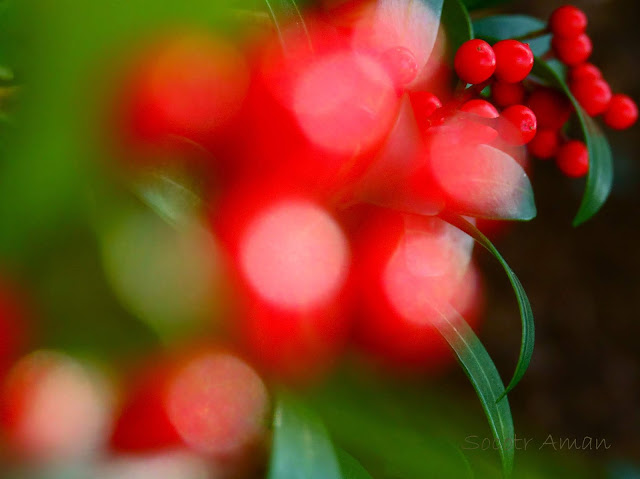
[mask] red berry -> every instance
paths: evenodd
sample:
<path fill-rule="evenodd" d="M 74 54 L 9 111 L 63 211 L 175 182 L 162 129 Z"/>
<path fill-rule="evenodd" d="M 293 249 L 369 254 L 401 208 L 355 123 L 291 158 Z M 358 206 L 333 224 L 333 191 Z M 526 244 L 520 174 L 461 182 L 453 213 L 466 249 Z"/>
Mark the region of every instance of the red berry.
<path fill-rule="evenodd" d="M 588 150 L 585 144 L 582 141 L 572 140 L 561 146 L 558 152 L 556 161 L 558 166 L 563 173 L 570 177 L 577 178 L 586 175 L 589 169 L 589 157 Z"/>
<path fill-rule="evenodd" d="M 569 5 L 558 7 L 552 14 L 549 21 L 549 28 L 553 34 L 562 37 L 574 37 L 583 33 L 586 29 L 588 23 L 586 14 L 581 10 L 576 7 Z"/>
<path fill-rule="evenodd" d="M 560 137 L 557 130 L 549 129 L 541 129 L 537 131 L 536 135 L 533 139 L 527 146 L 531 154 L 541 159 L 549 159 L 555 156 L 560 146 Z"/>
<path fill-rule="evenodd" d="M 607 126 L 614 129 L 621 130 L 629 128 L 637 121 L 638 115 L 638 109 L 637 105 L 629 96 L 622 94 L 616 94 L 612 96 L 609 106 L 604 115 L 604 120 Z"/>
<path fill-rule="evenodd" d="M 604 113 L 607 109 L 612 98 L 612 93 L 610 87 L 607 82 L 601 79 L 587 80 L 575 82 L 570 85 L 571 90 L 576 99 L 584 109 L 589 116 L 595 116 Z"/>
<path fill-rule="evenodd" d="M 454 67 L 459 78 L 465 82 L 472 84 L 479 84 L 490 78 L 493 74 L 496 68 L 496 56 L 491 46 L 485 41 L 478 39 L 474 39 L 466 42 L 460 47 L 456 53 L 454 60 Z"/>
<path fill-rule="evenodd" d="M 460 109 L 461 111 L 474 114 L 482 117 L 490 119 L 494 119 L 499 117 L 499 113 L 493 105 L 487 101 L 480 99 L 475 99 L 467 102 L 462 105 Z"/>
<path fill-rule="evenodd" d="M 537 128 L 537 124 L 536 117 L 533 111 L 523 105 L 514 105 L 504 110 L 500 118 L 500 130 L 502 138 L 508 143 L 515 146 L 527 144 L 534 138 Z"/>
<path fill-rule="evenodd" d="M 570 69 L 569 74 L 569 78 L 570 82 L 574 82 L 583 80 L 594 79 L 602 79 L 602 73 L 599 68 L 591 63 L 586 62 L 576 66 Z"/>
<path fill-rule="evenodd" d="M 420 125 L 424 124 L 426 119 L 430 117 L 436 110 L 442 107 L 442 104 L 438 97 L 432 93 L 424 91 L 418 92 L 410 92 L 409 97 L 414 113 L 414 114 Z"/>
<path fill-rule="evenodd" d="M 264 421 L 269 401 L 265 385 L 255 371 L 239 357 L 221 349 L 212 348 L 165 358 L 156 358 L 130 378 L 110 441 L 111 448 L 117 452 L 140 453 L 179 448 L 185 446 L 214 460 L 243 457 L 251 446 L 261 441 L 264 432 Z"/>
<path fill-rule="evenodd" d="M 355 284 L 360 300 L 356 339 L 371 357 L 383 364 L 410 370 L 434 370 L 453 361 L 453 355 L 435 326 L 441 317 L 441 312 L 447 314 L 451 303 L 459 303 L 453 299 L 460 291 L 470 257 L 471 245 L 463 235 L 436 217 L 405 215 L 387 210 L 380 210 L 378 214 L 370 215 L 356 235 L 356 265 Z"/>
<path fill-rule="evenodd" d="M 495 104 L 500 107 L 506 107 L 517 104 L 523 104 L 526 92 L 524 86 L 520 83 L 508 83 L 500 81 L 496 81 L 491 88 L 491 92 L 492 98 Z"/>
<path fill-rule="evenodd" d="M 125 122 L 131 129 L 127 132 L 135 143 L 154 146 L 170 144 L 178 137 L 204 144 L 220 139 L 239 111 L 248 88 L 249 78 L 248 68 L 242 55 L 234 46 L 226 41 L 205 35 L 189 33 L 170 38 L 156 46 L 137 63 L 132 80 L 128 86 L 128 97 L 124 106 Z"/>
<path fill-rule="evenodd" d="M 385 51 L 382 56 L 381 60 L 397 87 L 402 87 L 411 83 L 416 77 L 418 73 L 418 66 L 416 58 L 410 50 L 404 47 L 399 46 Z"/>
<path fill-rule="evenodd" d="M 90 367 L 66 355 L 52 351 L 38 350 L 18 360 L 0 385 L 0 428 L 3 438 L 3 448 L 9 449 L 10 457 L 21 458 L 32 462 L 75 461 L 85 458 L 100 445 L 108 427 L 111 415 L 109 398 L 112 393 L 104 377 Z"/>
<path fill-rule="evenodd" d="M 550 88 L 538 88 L 532 92 L 526 105 L 534 112 L 539 127 L 547 129 L 561 129 L 569 119 L 573 110 L 571 103 L 566 96 L 557 90 Z"/>
<path fill-rule="evenodd" d="M 340 226 L 327 210 L 311 197 L 278 184 L 263 181 L 260 185 L 252 183 L 236 186 L 222 202 L 214 220 L 219 237 L 229 253 L 233 265 L 238 308 L 243 312 L 233 326 L 242 343 L 264 371 L 293 382 L 305 382 L 328 369 L 332 361 L 337 358 L 345 343 L 349 325 L 347 289 L 350 265 L 350 250 L 348 241 Z"/>
<path fill-rule="evenodd" d="M 496 59 L 496 64 L 495 75 L 497 79 L 509 83 L 516 83 L 525 79 L 531 71 L 534 61 L 534 56 L 528 44 L 515 40 L 502 40 L 493 46 Z"/>
<path fill-rule="evenodd" d="M 553 37 L 552 42 L 553 49 L 558 59 L 569 66 L 576 66 L 586 61 L 590 56 L 592 52 L 592 43 L 590 38 L 585 34 L 581 34 L 574 37 Z"/>

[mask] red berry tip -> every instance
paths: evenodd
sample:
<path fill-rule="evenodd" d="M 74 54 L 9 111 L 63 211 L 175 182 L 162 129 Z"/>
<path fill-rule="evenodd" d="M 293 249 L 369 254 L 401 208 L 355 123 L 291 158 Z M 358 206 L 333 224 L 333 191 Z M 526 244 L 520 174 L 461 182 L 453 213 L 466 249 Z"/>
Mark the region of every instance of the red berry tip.
<path fill-rule="evenodd" d="M 539 129 L 533 139 L 527 146 L 530 153 L 537 158 L 545 160 L 554 157 L 558 151 L 560 144 L 560 136 L 557 130 L 549 129 Z"/>
<path fill-rule="evenodd" d="M 522 83 L 508 83 L 501 81 L 496 81 L 491 88 L 491 96 L 494 103 L 498 106 L 504 108 L 517 104 L 521 104 L 525 101 L 526 91 Z"/>
<path fill-rule="evenodd" d="M 585 62 L 570 69 L 569 74 L 569 81 L 572 82 L 585 80 L 602 79 L 602 73 L 599 68 L 591 63 Z"/>
<path fill-rule="evenodd" d="M 549 28 L 552 33 L 560 37 L 574 37 L 585 32 L 588 21 L 586 14 L 577 7 L 569 5 L 558 7 L 552 14 L 549 21 Z"/>
<path fill-rule="evenodd" d="M 552 47 L 557 58 L 562 62 L 569 66 L 576 66 L 586 61 L 590 56 L 592 52 L 592 43 L 590 37 L 585 34 L 581 34 L 574 37 L 561 37 L 555 36 L 552 40 Z"/>
<path fill-rule="evenodd" d="M 459 109 L 464 112 L 473 114 L 489 119 L 494 119 L 499 117 L 499 112 L 492 104 L 487 101 L 480 99 L 475 99 L 467 102 L 463 104 Z"/>
<path fill-rule="evenodd" d="M 578 178 L 586 175 L 589 169 L 589 156 L 587 147 L 582 141 L 572 140 L 561 146 L 558 152 L 556 162 L 558 167 L 567 177 Z"/>
<path fill-rule="evenodd" d="M 496 66 L 495 75 L 498 80 L 509 83 L 516 83 L 525 79 L 533 69 L 534 57 L 529 45 L 516 40 L 504 40 L 496 43 L 493 47 L 496 58 Z"/>
<path fill-rule="evenodd" d="M 584 110 L 591 116 L 596 116 L 605 112 L 609 106 L 612 97 L 612 93 L 610 87 L 607 82 L 601 79 L 593 79 L 591 80 L 584 80 L 573 83 L 570 86 L 571 91 Z"/>
<path fill-rule="evenodd" d="M 532 110 L 523 105 L 514 105 L 504 110 L 500 118 L 500 134 L 505 142 L 514 146 L 519 146 L 529 143 L 535 137 L 537 128 L 537 122 L 536 117 Z"/>
<path fill-rule="evenodd" d="M 604 121 L 606 125 L 613 129 L 622 130 L 629 128 L 638 120 L 638 109 L 637 105 L 629 96 L 622 94 L 615 94 L 612 97 L 607 110 L 604 114 Z"/>

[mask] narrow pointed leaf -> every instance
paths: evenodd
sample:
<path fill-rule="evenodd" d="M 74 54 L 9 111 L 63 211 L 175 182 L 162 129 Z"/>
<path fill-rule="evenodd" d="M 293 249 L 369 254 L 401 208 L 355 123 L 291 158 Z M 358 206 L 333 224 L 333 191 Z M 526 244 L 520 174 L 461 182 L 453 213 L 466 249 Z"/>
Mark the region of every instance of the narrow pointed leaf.
<path fill-rule="evenodd" d="M 300 402 L 288 394 L 281 393 L 278 398 L 274 418 L 274 437 L 268 475 L 268 479 L 343 479 L 339 464 L 334 447 L 322 422 L 317 416 Z M 351 476 L 357 479 L 359 476 Z"/>
<path fill-rule="evenodd" d="M 536 57 L 532 74 L 565 92 L 575 108 L 578 118 L 589 153 L 589 170 L 585 190 L 579 210 L 573 221 L 573 225 L 577 226 L 587 221 L 599 211 L 606 201 L 610 192 L 613 181 L 613 165 L 611 149 L 606 138 L 595 121 L 587 115 L 571 93 L 567 84 L 548 63 Z"/>
<path fill-rule="evenodd" d="M 496 15 L 479 19 L 473 22 L 474 31 L 477 38 L 481 38 L 491 43 L 495 43 L 501 40 L 524 37 L 540 31 L 546 28 L 546 23 L 536 18 L 524 15 Z M 535 38 L 526 40 L 529 45 L 536 56 L 542 55 L 550 49 L 551 35 L 549 34 Z"/>
<path fill-rule="evenodd" d="M 495 366 L 488 353 L 471 328 L 461 316 L 451 308 L 441 314 L 442 321 L 438 321 L 435 325 L 454 351 L 460 363 L 473 386 L 477 394 L 486 415 L 500 454 L 504 475 L 509 478 L 513 469 L 514 455 L 514 428 L 510 408 L 503 383 Z"/>
<path fill-rule="evenodd" d="M 523 376 L 529 366 L 533 352 L 535 339 L 535 329 L 533 313 L 529 300 L 523 287 L 520 281 L 499 252 L 486 236 L 472 224 L 460 216 L 448 214 L 443 214 L 441 218 L 463 231 L 473 238 L 486 249 L 499 261 L 506 273 L 516 295 L 519 307 L 520 315 L 522 323 L 522 336 L 519 357 L 514 374 L 504 393 L 505 395 L 509 392 L 516 386 Z"/>

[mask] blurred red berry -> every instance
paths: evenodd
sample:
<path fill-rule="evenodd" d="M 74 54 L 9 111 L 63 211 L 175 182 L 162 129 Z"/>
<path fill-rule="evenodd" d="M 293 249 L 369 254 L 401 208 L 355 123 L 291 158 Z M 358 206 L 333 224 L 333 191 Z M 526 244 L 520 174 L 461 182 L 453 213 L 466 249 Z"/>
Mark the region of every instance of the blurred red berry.
<path fill-rule="evenodd" d="M 409 95 L 410 102 L 416 119 L 421 127 L 425 127 L 427 124 L 427 119 L 438 109 L 442 107 L 442 104 L 438 97 L 432 93 L 424 91 L 419 91 L 417 92 L 411 92 Z"/>
<path fill-rule="evenodd" d="M 536 135 L 527 146 L 530 153 L 540 159 L 549 159 L 555 156 L 560 146 L 560 136 L 557 130 L 551 129 L 539 129 L 536 134 Z"/>
<path fill-rule="evenodd" d="M 576 66 L 586 61 L 590 56 L 592 52 L 592 43 L 590 38 L 585 34 L 581 34 L 574 37 L 553 37 L 552 42 L 552 46 L 555 54 L 560 61 L 569 66 Z"/>
<path fill-rule="evenodd" d="M 329 368 L 344 347 L 348 325 L 346 287 L 350 269 L 350 249 L 347 239 L 338 223 L 324 207 L 311 197 L 267 182 L 257 185 L 236 186 L 216 212 L 215 225 L 219 236 L 229 252 L 233 267 L 239 319 L 231 326 L 258 366 L 268 373 L 281 379 L 299 382 L 311 380 Z"/>
<path fill-rule="evenodd" d="M 622 94 L 616 94 L 612 96 L 609 106 L 604 115 L 605 124 L 611 128 L 619 130 L 623 130 L 632 126 L 638 120 L 638 108 L 636 103 L 629 96 Z"/>
<path fill-rule="evenodd" d="M 569 71 L 568 77 L 570 82 L 573 82 L 585 80 L 602 79 L 602 73 L 600 69 L 593 64 L 588 62 L 586 62 L 579 65 L 572 67 Z"/>
<path fill-rule="evenodd" d="M 501 81 L 495 81 L 491 87 L 491 98 L 496 105 L 503 108 L 517 104 L 523 104 L 525 99 L 526 91 L 522 83 L 509 83 Z"/>
<path fill-rule="evenodd" d="M 495 53 L 496 60 L 495 77 L 499 80 L 508 83 L 516 83 L 525 79 L 533 69 L 534 57 L 529 45 L 516 40 L 502 40 L 493 45 L 493 49 Z"/>
<path fill-rule="evenodd" d="M 423 184 L 435 184 L 435 188 L 442 192 L 448 210 L 454 212 L 475 217 L 496 218 L 508 217 L 516 213 L 523 204 L 523 192 L 530 188 L 529 181 L 522 167 L 511 152 L 497 145 L 498 130 L 469 118 L 454 118 L 440 127 L 429 129 L 425 143 L 428 174 L 421 177 L 417 185 L 410 184 L 414 189 Z M 499 129 L 502 125 L 500 120 L 492 120 Z M 509 125 L 509 132 L 516 130 L 514 126 Z"/>
<path fill-rule="evenodd" d="M 556 157 L 556 161 L 559 168 L 565 175 L 574 178 L 578 178 L 586 175 L 589 169 L 589 156 L 587 147 L 582 141 L 572 140 L 561 146 Z"/>
<path fill-rule="evenodd" d="M 194 451 L 210 457 L 226 459 L 251 454 L 251 448 L 261 441 L 266 431 L 266 420 L 269 409 L 269 400 L 267 390 L 263 382 L 256 372 L 245 362 L 237 356 L 224 352 L 209 350 L 195 355 L 178 366 L 169 379 L 165 393 L 164 404 L 169 418 L 183 442 Z"/>
<path fill-rule="evenodd" d="M 354 51 L 344 37 L 313 28 L 312 34 L 316 49 L 314 55 L 294 41 L 298 49 L 284 53 L 278 43 L 261 60 L 242 112 L 242 127 L 234 129 L 235 137 L 230 141 L 233 161 L 227 162 L 220 173 L 228 175 L 231 169 L 234 177 L 259 179 L 276 175 L 280 178 L 326 197 L 352 186 L 366 171 L 382 146 L 395 121 L 400 101 L 394 84 L 379 57 L 366 52 Z M 247 141 L 247 131 L 251 131 L 251 141 Z"/>
<path fill-rule="evenodd" d="M 472 245 L 468 238 L 438 218 L 405 215 L 387 210 L 379 210 L 377 214 L 371 215 L 356 234 L 356 266 L 355 270 L 359 304 L 356 338 L 361 347 L 371 356 L 382 364 L 412 370 L 434 370 L 453 362 L 454 357 L 435 325 L 451 306 L 452 299 L 461 287 L 461 282 L 468 267 Z"/>
<path fill-rule="evenodd" d="M 466 83 L 477 84 L 481 83 L 488 79 L 493 75 L 496 68 L 496 56 L 491 46 L 485 41 L 478 39 L 474 39 L 466 42 L 459 48 L 455 55 L 454 62 L 454 67 L 459 78 Z"/>
<path fill-rule="evenodd" d="M 508 143 L 515 146 L 527 144 L 533 139 L 536 134 L 537 126 L 536 117 L 532 110 L 523 105 L 514 105 L 504 110 L 501 115 L 500 120 L 501 127 L 500 128 L 501 137 Z"/>
<path fill-rule="evenodd" d="M 51 462 L 78 461 L 90 456 L 103 442 L 109 426 L 111 393 L 104 378 L 88 366 L 64 354 L 52 351 L 39 350 L 21 358 L 12 368 L 2 383 L 0 394 L 0 427 L 5 446 L 10 450 L 13 456 L 32 462 Z"/>
<path fill-rule="evenodd" d="M 549 30 L 555 35 L 562 37 L 575 37 L 585 32 L 588 22 L 586 14 L 578 8 L 570 5 L 558 7 L 552 14 L 549 21 Z"/>
<path fill-rule="evenodd" d="M 265 385 L 255 371 L 239 357 L 223 349 L 206 349 L 156 360 L 130 378 L 111 439 L 111 447 L 118 452 L 138 453 L 187 447 L 210 458 L 226 460 L 251 453 L 250 449 L 262 438 L 269 401 Z"/>
<path fill-rule="evenodd" d="M 607 82 L 601 79 L 594 79 L 590 80 L 583 80 L 570 84 L 571 91 L 586 113 L 591 116 L 596 116 L 605 112 L 609 106 L 612 98 L 611 88 Z"/>
<path fill-rule="evenodd" d="M 397 87 L 403 87 L 411 83 L 416 77 L 418 73 L 418 65 L 415 57 L 410 50 L 401 46 L 386 50 L 382 55 L 381 61 Z"/>
<path fill-rule="evenodd" d="M 153 363 L 139 371 L 135 372 L 125 386 L 124 396 L 122 400 L 110 438 L 110 446 L 116 452 L 136 453 L 179 447 L 182 443 L 180 437 L 169 419 L 165 406 L 166 387 L 171 365 L 168 361 L 155 359 Z"/>
<path fill-rule="evenodd" d="M 570 118 L 573 108 L 568 98 L 561 92 L 551 88 L 541 87 L 534 90 L 529 97 L 526 105 L 533 111 L 536 116 L 538 126 L 541 128 L 558 130 L 562 128 Z"/>
<path fill-rule="evenodd" d="M 124 107 L 125 123 L 131 130 L 124 132 L 135 142 L 162 148 L 180 138 L 207 145 L 220 139 L 226 128 L 238 113 L 247 90 L 249 79 L 248 68 L 241 53 L 228 41 L 205 34 L 190 33 L 169 38 L 157 44 L 138 61 L 128 88 L 126 103 Z"/>
<path fill-rule="evenodd" d="M 465 102 L 460 108 L 461 111 L 474 114 L 488 119 L 494 119 L 499 117 L 499 113 L 495 107 L 492 104 L 485 100 L 479 99 L 476 99 Z"/>

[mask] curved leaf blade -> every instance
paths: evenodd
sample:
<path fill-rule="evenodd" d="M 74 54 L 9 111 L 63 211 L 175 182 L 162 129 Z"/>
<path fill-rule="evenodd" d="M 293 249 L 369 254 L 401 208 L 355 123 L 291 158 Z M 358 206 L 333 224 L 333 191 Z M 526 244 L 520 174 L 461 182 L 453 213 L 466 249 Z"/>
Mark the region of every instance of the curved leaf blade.
<path fill-rule="evenodd" d="M 515 433 L 510 408 L 503 383 L 497 370 L 487 351 L 473 331 L 460 314 L 452 308 L 441 314 L 442 321 L 438 321 L 435 325 L 454 351 L 462 367 L 473 386 L 479 398 L 494 437 L 498 445 L 504 476 L 509 477 L 513 471 L 514 453 L 514 441 Z"/>
<path fill-rule="evenodd" d="M 449 54 L 452 58 L 460 46 L 467 41 L 475 37 L 470 17 L 466 7 L 461 0 L 445 0 L 442 9 L 441 21 L 447 34 L 447 43 Z"/>
<path fill-rule="evenodd" d="M 274 437 L 268 475 L 268 479 L 343 479 L 336 453 L 325 427 L 319 418 L 299 401 L 287 394 L 281 392 L 278 397 L 274 419 Z M 352 478 L 358 479 L 358 475 Z"/>
<path fill-rule="evenodd" d="M 587 221 L 599 211 L 607 200 L 613 184 L 613 162 L 611 149 L 607 140 L 595 121 L 587 115 L 572 94 L 567 84 L 549 64 L 543 60 L 536 57 L 532 74 L 543 80 L 547 81 L 550 85 L 560 89 L 568 96 L 576 111 L 579 122 L 589 153 L 589 170 L 584 194 L 578 212 L 573 221 L 573 225 L 577 226 Z"/>
<path fill-rule="evenodd" d="M 501 40 L 524 37 L 535 33 L 546 28 L 546 23 L 534 17 L 524 15 L 496 15 L 483 18 L 474 21 L 473 26 L 476 37 L 484 39 L 491 43 L 495 43 Z M 527 40 L 527 42 L 536 56 L 542 55 L 550 49 L 551 35 L 549 34 Z"/>
<path fill-rule="evenodd" d="M 518 383 L 524 375 L 530 363 L 533 353 L 535 338 L 535 327 L 533 313 L 529 300 L 523 287 L 517 276 L 509 266 L 500 253 L 486 236 L 472 224 L 460 216 L 449 214 L 442 214 L 441 217 L 446 221 L 455 226 L 473 238 L 493 255 L 499 262 L 505 271 L 512 286 L 515 293 L 519 308 L 522 325 L 522 336 L 519 357 L 514 374 L 503 394 L 509 393 Z"/>

